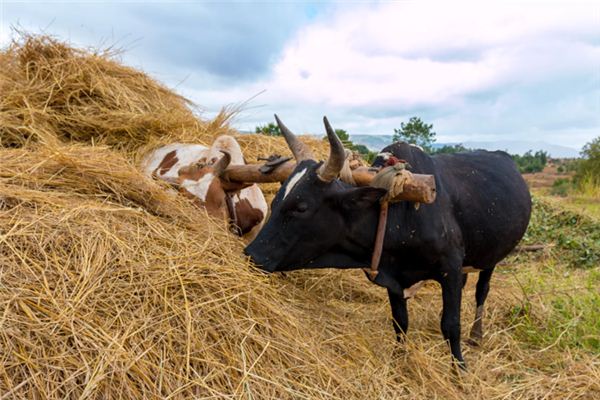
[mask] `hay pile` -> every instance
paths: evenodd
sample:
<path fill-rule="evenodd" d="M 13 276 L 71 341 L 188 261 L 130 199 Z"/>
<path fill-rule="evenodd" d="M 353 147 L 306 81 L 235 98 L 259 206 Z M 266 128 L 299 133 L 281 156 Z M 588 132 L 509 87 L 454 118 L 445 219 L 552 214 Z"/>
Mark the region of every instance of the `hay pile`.
<path fill-rule="evenodd" d="M 113 49 L 101 51 L 77 49 L 50 37 L 23 34 L 0 54 L 0 147 L 21 147 L 32 142 L 77 142 L 91 144 L 105 144 L 119 150 L 145 152 L 151 148 L 174 140 L 210 144 L 215 137 L 221 134 L 236 134 L 227 124 L 237 108 L 224 109 L 217 117 L 210 121 L 201 120 L 193 113 L 190 102 L 138 70 L 124 66 L 114 60 L 119 53 Z M 263 136 L 250 138 L 242 136 L 241 142 L 250 158 L 273 151 L 286 153 L 287 149 L 282 140 Z M 309 139 L 309 144 L 313 145 L 318 155 L 324 155 L 325 150 L 318 140 Z"/>
<path fill-rule="evenodd" d="M 147 142 L 149 138 L 190 130 L 197 131 L 206 125 L 197 120 L 187 107 L 185 100 L 140 72 L 112 61 L 110 52 L 88 52 L 74 48 L 48 37 L 36 37 L 24 35 L 0 55 L 1 68 L 0 77 L 0 112 L 2 116 L 0 135 L 2 146 L 20 147 L 32 141 L 57 139 L 90 143 L 99 142 L 122 148 L 136 147 Z"/>
<path fill-rule="evenodd" d="M 465 355 L 472 372 L 459 380 L 449 373 L 449 353 L 439 334 L 439 296 L 435 285 L 430 285 L 411 306 L 411 339 L 402 352 L 394 343 L 385 291 L 368 283 L 359 271 L 325 271 L 266 276 L 252 269 L 242 254 L 243 242 L 229 235 L 222 221 L 213 221 L 186 200 L 166 193 L 160 185 L 141 176 L 134 163 L 150 147 L 176 139 L 208 143 L 217 135 L 229 131 L 227 111 L 211 122 L 198 119 L 183 99 L 137 71 L 119 65 L 107 54 L 77 50 L 49 38 L 25 36 L 0 54 L 0 334 L 0 398 L 228 398 L 279 399 L 516 398 L 559 398 L 592 397 L 600 391 L 598 367 L 587 353 L 561 354 L 559 374 L 550 367 L 557 359 L 556 351 L 534 352 L 526 350 L 509 334 L 506 312 L 520 295 L 504 275 L 505 290 L 490 294 L 490 336 L 483 351 L 466 348 Z M 248 158 L 271 152 L 288 153 L 282 140 L 260 136 L 239 136 Z M 464 321 L 472 320 L 472 283 L 466 290 Z M 321 156 L 327 151 L 319 141 L 310 142 Z"/>
<path fill-rule="evenodd" d="M 262 397 L 282 398 L 300 391 L 315 398 L 325 385 L 352 387 L 343 378 L 330 373 L 312 333 L 303 330 L 303 315 L 295 311 L 269 279 L 251 269 L 241 255 L 242 243 L 184 201 L 168 195 L 108 149 L 73 146 L 62 150 L 2 150 L 0 225 L 2 233 L 1 320 L 0 392 L 14 391 L 24 397 L 60 398 L 84 396 L 143 398 L 181 394 L 178 398 L 251 392 Z M 340 356 L 331 351 L 325 360 L 334 360 Z"/>

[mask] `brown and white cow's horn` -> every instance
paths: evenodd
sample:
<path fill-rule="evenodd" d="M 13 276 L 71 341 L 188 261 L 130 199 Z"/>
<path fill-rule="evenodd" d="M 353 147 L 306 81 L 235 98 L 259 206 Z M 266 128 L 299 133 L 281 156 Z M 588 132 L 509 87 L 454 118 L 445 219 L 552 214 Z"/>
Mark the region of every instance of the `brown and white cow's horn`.
<path fill-rule="evenodd" d="M 313 159 L 312 151 L 306 145 L 296 138 L 296 137 L 281 121 L 275 113 L 275 118 L 281 132 L 285 139 L 297 162 L 299 163 L 304 160 Z"/>
<path fill-rule="evenodd" d="M 229 165 L 231 161 L 231 156 L 229 152 L 224 150 L 220 150 L 223 155 L 213 166 L 213 172 L 214 176 L 220 177 L 225 171 Z"/>
<path fill-rule="evenodd" d="M 330 182 L 338 176 L 343 167 L 345 159 L 345 153 L 343 145 L 341 141 L 329 123 L 326 117 L 323 118 L 330 146 L 330 153 L 329 157 L 321 167 L 318 172 L 318 175 L 320 179 L 326 182 Z"/>

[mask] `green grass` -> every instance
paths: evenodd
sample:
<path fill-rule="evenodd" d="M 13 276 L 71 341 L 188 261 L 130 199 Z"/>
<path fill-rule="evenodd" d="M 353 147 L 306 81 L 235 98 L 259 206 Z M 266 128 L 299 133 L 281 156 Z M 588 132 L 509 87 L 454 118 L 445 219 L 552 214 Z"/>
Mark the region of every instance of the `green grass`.
<path fill-rule="evenodd" d="M 600 222 L 562 207 L 544 198 L 535 197 L 532 219 L 524 241 L 530 243 L 546 243 L 555 245 L 548 252 L 521 254 L 516 256 L 517 262 L 530 262 L 530 268 L 522 269 L 515 273 L 522 290 L 522 304 L 513 307 L 509 312 L 508 319 L 518 339 L 525 344 L 544 351 L 551 348 L 568 349 L 579 349 L 600 355 Z"/>
<path fill-rule="evenodd" d="M 597 182 L 597 178 L 594 178 L 590 173 L 580 181 L 578 185 L 578 192 L 581 196 L 596 199 L 600 199 L 600 186 Z"/>
<path fill-rule="evenodd" d="M 556 347 L 560 349 L 572 349 L 577 348 L 600 355 L 600 269 L 596 268 L 591 270 L 579 271 L 570 274 L 562 272 L 555 264 L 547 264 L 542 268 L 529 272 L 522 283 L 525 300 L 521 305 L 512 308 L 509 315 L 510 325 L 514 327 L 514 333 L 520 340 L 536 348 L 545 349 Z"/>
<path fill-rule="evenodd" d="M 559 178 L 554 181 L 550 190 L 550 194 L 555 196 L 566 197 L 572 189 L 572 182 L 567 178 Z"/>
<path fill-rule="evenodd" d="M 600 220 L 600 197 L 591 197 L 583 195 L 568 195 L 561 204 L 569 210 L 571 210 L 588 215 L 593 218 Z"/>
<path fill-rule="evenodd" d="M 524 243 L 537 243 L 554 245 L 550 253 L 560 263 L 572 268 L 591 268 L 600 266 L 600 223 L 592 218 L 566 209 L 540 197 L 534 197 L 532 218 L 524 239 Z"/>

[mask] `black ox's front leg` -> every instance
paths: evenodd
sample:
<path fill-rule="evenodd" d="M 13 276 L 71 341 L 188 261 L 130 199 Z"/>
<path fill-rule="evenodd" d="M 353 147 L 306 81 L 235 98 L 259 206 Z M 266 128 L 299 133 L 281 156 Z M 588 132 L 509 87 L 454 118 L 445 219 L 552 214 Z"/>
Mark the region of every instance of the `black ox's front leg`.
<path fill-rule="evenodd" d="M 460 320 L 461 300 L 463 280 L 462 271 L 458 267 L 451 270 L 445 270 L 439 279 L 442 289 L 443 306 L 441 322 L 441 330 L 445 339 L 447 340 L 450 346 L 451 352 L 455 360 L 461 368 L 465 369 L 466 367 L 461 350 L 460 334 L 461 330 L 460 325 Z"/>
<path fill-rule="evenodd" d="M 406 300 L 404 297 L 397 294 L 388 289 L 388 294 L 391 307 L 392 314 L 393 320 L 393 326 L 396 333 L 397 340 L 400 342 L 403 342 L 408 328 L 408 316 Z"/>

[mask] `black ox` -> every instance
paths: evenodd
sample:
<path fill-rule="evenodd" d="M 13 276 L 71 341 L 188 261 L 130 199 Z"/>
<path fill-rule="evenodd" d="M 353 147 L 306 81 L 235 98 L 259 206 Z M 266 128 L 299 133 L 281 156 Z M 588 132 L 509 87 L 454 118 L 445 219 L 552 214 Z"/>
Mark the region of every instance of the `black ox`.
<path fill-rule="evenodd" d="M 408 161 L 414 173 L 435 175 L 437 198 L 433 204 L 424 204 L 417 208 L 413 203 L 402 201 L 390 205 L 379 271 L 378 281 L 387 288 L 397 337 L 402 340 L 408 328 L 407 304 L 402 290 L 425 280 L 435 280 L 441 284 L 443 301 L 441 330 L 450 347 L 453 357 L 464 368 L 460 339 L 460 312 L 462 288 L 466 279 L 464 268 L 480 270 L 476 290 L 476 318 L 471 333 L 471 339 L 478 344 L 482 336 L 483 309 L 494 267 L 513 250 L 525 233 L 530 218 L 531 200 L 527 186 L 510 157 L 504 152 L 479 151 L 449 155 L 429 156 L 417 147 L 404 143 L 395 143 L 383 149 L 398 158 Z M 295 156 L 298 165 L 273 199 L 271 217 L 255 239 L 244 249 L 256 265 L 268 272 L 329 267 L 340 268 L 362 268 L 369 267 L 375 239 L 380 200 L 387 190 L 371 187 L 355 187 L 336 179 L 344 162 L 344 147 L 325 118 L 325 124 L 331 150 L 329 158 L 324 164 L 314 161 L 309 151 L 276 117 L 279 126 Z M 384 161 L 380 156 L 373 165 L 381 165 Z"/>

